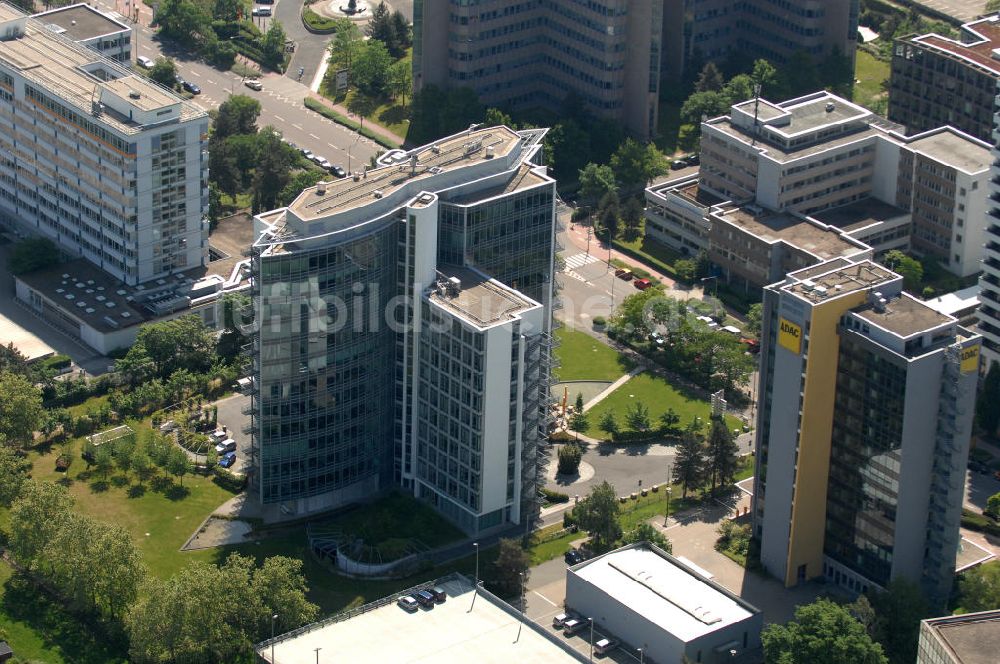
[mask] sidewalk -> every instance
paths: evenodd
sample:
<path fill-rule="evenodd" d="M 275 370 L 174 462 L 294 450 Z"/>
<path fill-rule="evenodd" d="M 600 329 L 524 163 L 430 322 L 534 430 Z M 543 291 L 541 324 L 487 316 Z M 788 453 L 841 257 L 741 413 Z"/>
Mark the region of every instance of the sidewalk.
<path fill-rule="evenodd" d="M 405 139 L 377 124 L 369 120 L 365 126 L 373 133 L 378 135 L 387 140 L 401 146 L 405 143 Z M 352 114 L 345 106 L 335 103 L 316 92 L 310 90 L 308 96 L 334 111 L 345 117 L 353 119 Z"/>

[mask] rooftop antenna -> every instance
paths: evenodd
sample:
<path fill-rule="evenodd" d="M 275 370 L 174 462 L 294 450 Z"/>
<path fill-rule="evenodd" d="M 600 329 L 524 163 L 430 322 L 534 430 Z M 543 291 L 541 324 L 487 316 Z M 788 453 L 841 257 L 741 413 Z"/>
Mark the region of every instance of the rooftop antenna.
<path fill-rule="evenodd" d="M 762 88 L 761 84 L 758 82 L 753 85 L 754 97 L 754 107 L 753 130 L 752 142 L 751 145 L 755 145 L 759 130 L 758 118 L 760 94 Z"/>

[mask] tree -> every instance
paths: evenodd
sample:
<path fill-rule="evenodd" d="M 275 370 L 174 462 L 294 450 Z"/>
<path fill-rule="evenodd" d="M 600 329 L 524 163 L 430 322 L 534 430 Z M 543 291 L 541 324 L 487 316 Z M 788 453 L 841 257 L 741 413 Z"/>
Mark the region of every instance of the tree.
<path fill-rule="evenodd" d="M 650 543 L 658 547 L 668 553 L 672 553 L 672 542 L 663 534 L 648 522 L 642 522 L 634 528 L 624 533 L 622 540 L 622 544 L 630 544 L 645 541 Z"/>
<path fill-rule="evenodd" d="M 403 50 L 399 57 L 401 57 L 405 54 L 405 50 L 412 45 L 412 35 L 410 23 L 405 16 L 400 10 L 395 10 L 391 16 L 391 20 L 395 34 Z"/>
<path fill-rule="evenodd" d="M 252 595 L 260 598 L 264 606 L 257 616 L 255 639 L 270 634 L 271 616 L 278 614 L 282 625 L 290 629 L 314 621 L 320 608 L 307 600 L 308 588 L 303 573 L 303 561 L 285 556 L 272 556 L 264 560 L 262 565 L 253 572 L 250 586 Z"/>
<path fill-rule="evenodd" d="M 674 267 L 678 280 L 689 283 L 694 281 L 696 273 L 696 267 L 695 262 L 689 259 L 680 259 L 674 262 Z"/>
<path fill-rule="evenodd" d="M 130 465 L 138 480 L 141 486 L 144 481 L 148 479 L 153 468 L 149 456 L 144 447 L 136 445 L 133 451 Z"/>
<path fill-rule="evenodd" d="M 761 95 L 772 85 L 774 84 L 777 78 L 777 70 L 770 62 L 765 59 L 757 59 L 754 63 L 751 76 L 753 82 L 761 87 Z"/>
<path fill-rule="evenodd" d="M 977 397 L 975 414 L 979 427 L 989 436 L 995 436 L 1000 422 L 1000 379 L 1000 364 L 994 359 L 990 364 L 987 374 L 983 380 L 981 389 Z"/>
<path fill-rule="evenodd" d="M 608 206 L 601 214 L 601 232 L 607 236 L 610 241 L 617 237 L 619 233 L 620 220 L 617 207 Z"/>
<path fill-rule="evenodd" d="M 910 664 L 917 660 L 917 649 L 920 621 L 930 616 L 930 609 L 926 598 L 919 586 L 903 578 L 891 580 L 884 592 L 876 592 L 870 597 L 871 607 L 876 618 L 869 630 L 870 636 L 882 646 L 891 664 Z"/>
<path fill-rule="evenodd" d="M 252 185 L 254 196 L 254 207 L 259 211 L 273 209 L 276 205 L 278 196 L 290 180 L 290 172 L 296 156 L 292 148 L 282 142 L 281 135 L 272 127 L 266 127 L 258 133 L 256 144 L 257 156 Z"/>
<path fill-rule="evenodd" d="M 618 433 L 619 429 L 618 425 L 613 413 L 609 411 L 603 415 L 599 423 L 599 429 L 607 434 L 609 438 L 612 438 Z"/>
<path fill-rule="evenodd" d="M 217 115 L 213 124 L 212 143 L 212 150 L 216 149 L 217 141 L 231 136 L 256 134 L 257 130 L 256 123 L 260 113 L 261 107 L 258 101 L 246 95 L 232 95 L 219 106 Z"/>
<path fill-rule="evenodd" d="M 702 68 L 695 86 L 695 92 L 719 92 L 723 87 L 725 82 L 723 76 L 714 62 L 709 62 Z"/>
<path fill-rule="evenodd" d="M 261 41 L 261 50 L 264 57 L 264 63 L 274 69 L 280 72 L 284 63 L 284 59 L 286 38 L 286 34 L 281 24 L 278 20 L 275 19 L 270 22 L 267 31 Z"/>
<path fill-rule="evenodd" d="M 755 81 L 750 75 L 744 74 L 740 74 L 729 80 L 721 93 L 728 107 L 730 105 L 741 103 L 754 98 L 755 92 Z"/>
<path fill-rule="evenodd" d="M 795 612 L 795 619 L 787 624 L 772 623 L 764 628 L 762 635 L 765 662 L 769 664 L 788 664 L 806 662 L 813 664 L 841 664 L 848 661 L 857 664 L 888 664 L 881 646 L 873 641 L 846 608 L 826 599 L 820 599 L 810 604 L 798 607 Z"/>
<path fill-rule="evenodd" d="M 582 458 L 582 452 L 579 446 L 575 444 L 570 443 L 561 446 L 558 451 L 558 473 L 562 475 L 574 475 L 578 473 L 579 468 Z"/>
<path fill-rule="evenodd" d="M 573 414 L 569 422 L 569 427 L 575 432 L 585 432 L 589 427 L 589 419 L 586 413 L 579 411 Z"/>
<path fill-rule="evenodd" d="M 606 550 L 621 537 L 622 533 L 618 519 L 620 511 L 617 494 L 613 486 L 605 481 L 592 489 L 590 494 L 579 502 L 573 509 L 572 515 L 579 526 L 590 533 L 593 539 L 595 549 L 599 551 Z"/>
<path fill-rule="evenodd" d="M 498 555 L 492 566 L 492 573 L 490 577 L 490 585 L 493 592 L 502 598 L 510 599 L 519 598 L 530 574 L 530 558 L 521 546 L 518 540 L 503 538 L 498 541 Z"/>
<path fill-rule="evenodd" d="M 689 426 L 684 432 L 676 450 L 673 468 L 673 479 L 682 485 L 682 496 L 686 498 L 690 489 L 695 489 L 701 486 L 704 480 L 705 472 L 704 451 L 702 442 L 693 427 Z"/>
<path fill-rule="evenodd" d="M 707 464 L 711 477 L 711 484 L 713 491 L 717 485 L 725 485 L 732 482 L 739 463 L 738 452 L 738 447 L 734 441 L 732 434 L 722 416 L 713 416 L 707 442 Z"/>
<path fill-rule="evenodd" d="M 4 478 L 0 483 L 0 506 L 9 507 L 21 495 L 24 485 L 28 480 L 28 475 L 31 469 L 31 464 L 29 460 L 10 447 L 0 444 L 0 478 Z"/>
<path fill-rule="evenodd" d="M 987 500 L 987 505 L 983 512 L 985 514 L 995 519 L 1000 519 L 1000 491 L 990 496 Z"/>
<path fill-rule="evenodd" d="M 680 417 L 671 406 L 660 417 L 660 424 L 662 429 L 667 432 L 675 432 L 680 421 Z"/>
<path fill-rule="evenodd" d="M 364 44 L 355 58 L 351 73 L 354 84 L 364 94 L 375 97 L 381 96 L 386 90 L 389 80 L 389 72 L 394 60 L 384 43 L 375 39 L 371 39 Z"/>
<path fill-rule="evenodd" d="M 995 609 L 1000 605 L 1000 562 L 991 562 L 976 567 L 963 573 L 959 578 L 959 598 L 957 602 L 958 606 L 966 612 L 974 612 Z"/>
<path fill-rule="evenodd" d="M 483 124 L 488 127 L 501 126 L 506 126 L 512 128 L 515 126 L 512 117 L 500 109 L 493 107 L 485 109 Z"/>
<path fill-rule="evenodd" d="M 210 367 L 214 358 L 215 342 L 214 334 L 195 313 L 177 318 L 148 324 L 139 329 L 136 341 L 118 366 L 119 370 L 130 373 L 137 366 L 151 366 L 154 374 L 163 377 L 170 376 L 176 369 L 183 368 L 195 373 L 202 373 Z"/>
<path fill-rule="evenodd" d="M 579 192 L 581 197 L 592 204 L 596 203 L 609 193 L 616 190 L 617 186 L 614 172 L 610 166 L 596 164 L 591 162 L 578 171 L 578 175 L 580 186 Z"/>
<path fill-rule="evenodd" d="M 96 471 L 100 474 L 103 479 L 106 479 L 108 474 L 114 469 L 114 458 L 110 446 L 106 444 L 97 447 L 94 454 L 94 464 Z"/>
<path fill-rule="evenodd" d="M 694 92 L 685 100 L 680 111 L 680 116 L 683 122 L 698 127 L 704 118 L 712 118 L 725 114 L 729 107 L 728 98 L 720 91 Z"/>
<path fill-rule="evenodd" d="M 239 19 L 244 6 L 240 0 L 215 0 L 212 15 L 214 19 L 229 22 L 234 22 Z"/>
<path fill-rule="evenodd" d="M 761 333 L 762 317 L 762 303 L 753 303 L 747 312 L 746 317 L 746 331 L 749 336 L 755 337 L 759 337 Z"/>
<path fill-rule="evenodd" d="M 668 165 L 666 158 L 652 143 L 642 144 L 630 137 L 623 142 L 611 157 L 610 165 L 623 189 L 627 191 L 644 188 L 656 177 L 667 171 Z"/>
<path fill-rule="evenodd" d="M 400 60 L 390 65 L 388 86 L 391 93 L 394 97 L 400 97 L 404 108 L 406 104 L 406 98 L 412 89 L 412 67 L 410 62 L 406 60 Z"/>
<path fill-rule="evenodd" d="M 33 434 L 43 423 L 45 412 L 42 405 L 42 392 L 23 376 L 7 372 L 0 372 L 0 441 L 6 441 L 7 445 L 22 446 L 30 444 L 33 440 Z"/>
<path fill-rule="evenodd" d="M 150 79 L 169 89 L 173 89 L 177 84 L 177 71 L 175 63 L 172 59 L 165 57 L 159 57 L 149 72 Z"/>
<path fill-rule="evenodd" d="M 191 0 L 161 0 L 155 19 L 155 23 L 159 28 L 160 34 L 175 40 L 183 46 L 191 48 L 197 48 L 218 40 L 211 24 L 211 17 L 203 6 Z"/>
<path fill-rule="evenodd" d="M 885 265 L 903 277 L 904 283 L 904 287 L 911 292 L 918 292 L 923 276 L 923 266 L 919 261 L 905 254 L 899 250 L 893 250 L 886 253 L 883 259 Z"/>
<path fill-rule="evenodd" d="M 574 409 L 575 413 L 584 413 L 584 401 L 582 392 L 578 392 L 575 400 Z"/>
<path fill-rule="evenodd" d="M 364 37 L 359 28 L 353 22 L 346 18 L 339 18 L 335 20 L 334 36 L 328 47 L 330 65 L 333 72 L 340 68 L 351 70 L 353 64 L 364 45 Z"/>
<path fill-rule="evenodd" d="M 291 176 L 288 182 L 278 195 L 277 202 L 277 207 L 284 207 L 290 204 L 306 189 L 311 187 L 324 178 L 324 173 L 314 170 L 304 170 L 296 173 Z"/>
<path fill-rule="evenodd" d="M 626 422 L 630 429 L 637 432 L 647 432 L 651 426 L 649 411 L 647 407 L 642 403 L 637 401 L 636 403 L 630 404 L 626 410 Z"/>
<path fill-rule="evenodd" d="M 401 58 L 405 53 L 406 47 L 397 32 L 397 26 L 393 20 L 388 7 L 384 2 L 380 2 L 373 11 L 365 31 L 372 41 L 381 41 L 394 59 Z"/>
<path fill-rule="evenodd" d="M 27 238 L 15 244 L 11 250 L 8 265 L 10 272 L 16 275 L 21 275 L 40 270 L 57 264 L 61 261 L 58 247 L 50 240 L 46 238 Z"/>
<path fill-rule="evenodd" d="M 178 447 L 174 447 L 171 451 L 167 460 L 166 469 L 169 473 L 179 479 L 183 486 L 183 477 L 190 472 L 190 468 L 191 464 L 185 452 Z"/>
<path fill-rule="evenodd" d="M 11 550 L 20 564 L 31 569 L 37 569 L 42 560 L 42 553 L 57 534 L 73 505 L 74 501 L 65 488 L 60 485 L 48 482 L 29 481 L 23 485 L 18 499 L 13 502 L 10 511 L 10 519 L 9 542 Z"/>
<path fill-rule="evenodd" d="M 639 238 L 642 233 L 642 229 L 644 210 L 642 202 L 636 197 L 629 197 L 623 206 L 622 219 L 624 226 L 624 235 L 626 240 L 631 242 Z"/>
<path fill-rule="evenodd" d="M 360 123 L 362 130 L 365 117 L 369 116 L 375 111 L 378 106 L 377 100 L 373 97 L 359 90 L 354 95 L 348 103 L 347 107 L 350 112 L 358 116 Z"/>

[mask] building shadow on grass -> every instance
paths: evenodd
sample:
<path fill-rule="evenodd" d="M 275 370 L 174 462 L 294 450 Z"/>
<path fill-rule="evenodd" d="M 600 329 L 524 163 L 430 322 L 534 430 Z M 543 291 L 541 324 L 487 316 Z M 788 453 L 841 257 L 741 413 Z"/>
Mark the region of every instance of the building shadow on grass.
<path fill-rule="evenodd" d="M 4 585 L 4 600 L 0 612 L 0 623 L 5 618 L 26 624 L 37 634 L 47 648 L 61 651 L 65 659 L 76 664 L 114 664 L 127 662 L 127 644 L 122 636 L 108 635 L 70 614 L 59 601 L 42 592 L 26 577 L 20 573 L 15 573 Z"/>

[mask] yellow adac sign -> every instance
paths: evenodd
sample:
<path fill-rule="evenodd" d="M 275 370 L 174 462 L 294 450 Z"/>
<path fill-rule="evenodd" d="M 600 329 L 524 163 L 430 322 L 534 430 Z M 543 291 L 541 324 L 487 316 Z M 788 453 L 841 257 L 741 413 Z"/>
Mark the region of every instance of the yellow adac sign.
<path fill-rule="evenodd" d="M 789 321 L 783 318 L 779 318 L 779 330 L 778 341 L 781 346 L 798 355 L 801 351 L 802 330 L 800 326 Z"/>
<path fill-rule="evenodd" d="M 960 357 L 960 370 L 963 374 L 973 372 L 978 370 L 980 345 L 975 345 L 962 349 Z"/>

